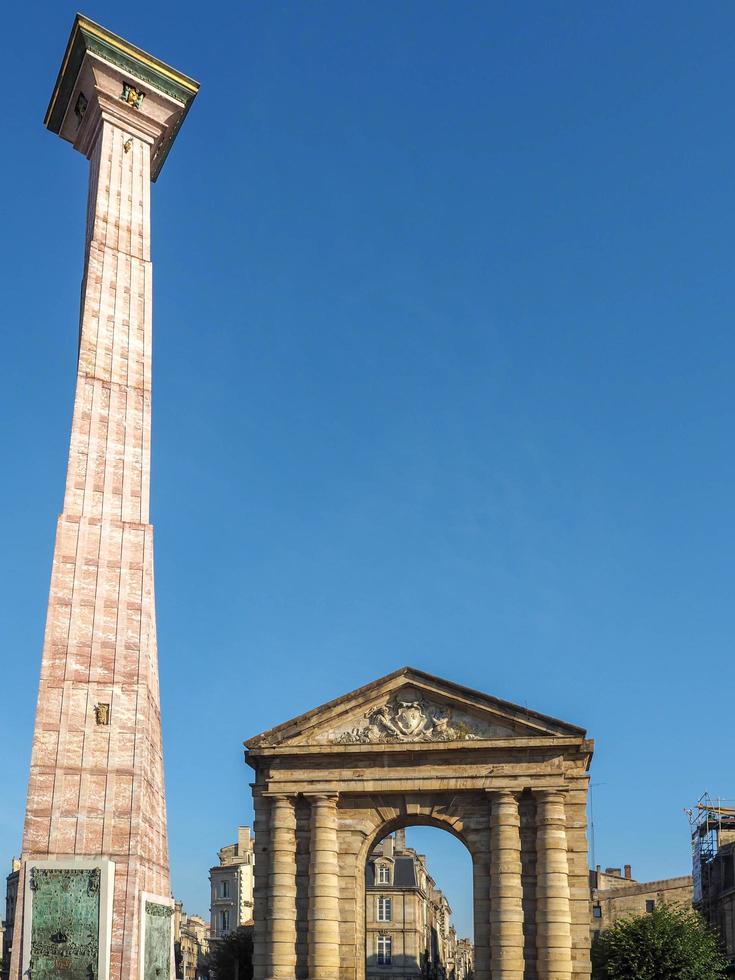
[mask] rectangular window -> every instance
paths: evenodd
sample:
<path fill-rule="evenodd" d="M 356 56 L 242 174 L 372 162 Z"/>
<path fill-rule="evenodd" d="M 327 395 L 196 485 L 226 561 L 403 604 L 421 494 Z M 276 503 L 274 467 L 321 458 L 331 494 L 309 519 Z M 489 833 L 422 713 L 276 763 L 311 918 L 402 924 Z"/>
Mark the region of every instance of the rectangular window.
<path fill-rule="evenodd" d="M 593 914 L 594 918 L 602 918 L 602 910 L 600 904 L 593 905 Z"/>
<path fill-rule="evenodd" d="M 723 889 L 731 889 L 735 883 L 735 878 L 733 860 L 732 856 L 725 856 L 723 859 Z"/>
<path fill-rule="evenodd" d="M 225 934 L 229 932 L 229 910 L 224 910 L 220 912 L 220 930 L 221 934 Z"/>
<path fill-rule="evenodd" d="M 380 865 L 378 868 L 378 883 L 382 884 L 386 884 L 390 883 L 390 877 L 389 870 L 388 866 L 384 865 Z"/>
<path fill-rule="evenodd" d="M 221 883 L 221 898 L 229 898 L 229 881 L 223 880 Z"/>
<path fill-rule="evenodd" d="M 377 959 L 378 965 L 390 965 L 392 961 L 392 937 L 385 935 L 379 935 L 377 942 Z"/>
<path fill-rule="evenodd" d="M 379 897 L 377 901 L 377 921 L 382 922 L 390 922 L 392 918 L 392 898 Z"/>
<path fill-rule="evenodd" d="M 646 911 L 647 913 L 651 913 L 654 911 L 655 907 L 655 900 L 646 900 Z"/>

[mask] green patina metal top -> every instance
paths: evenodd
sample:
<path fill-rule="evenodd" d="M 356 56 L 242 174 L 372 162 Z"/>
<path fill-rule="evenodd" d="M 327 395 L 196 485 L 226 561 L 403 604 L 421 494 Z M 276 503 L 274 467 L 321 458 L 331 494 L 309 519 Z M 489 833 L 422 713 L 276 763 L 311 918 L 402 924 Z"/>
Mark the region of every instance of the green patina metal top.
<path fill-rule="evenodd" d="M 152 88 L 177 101 L 184 108 L 175 131 L 178 131 L 199 89 L 199 83 L 109 31 L 83 15 L 77 13 L 43 124 L 51 131 L 59 135 L 64 120 L 79 72 L 87 52 L 96 55 Z M 156 161 L 152 179 L 156 180 L 172 142 L 172 138 Z"/>

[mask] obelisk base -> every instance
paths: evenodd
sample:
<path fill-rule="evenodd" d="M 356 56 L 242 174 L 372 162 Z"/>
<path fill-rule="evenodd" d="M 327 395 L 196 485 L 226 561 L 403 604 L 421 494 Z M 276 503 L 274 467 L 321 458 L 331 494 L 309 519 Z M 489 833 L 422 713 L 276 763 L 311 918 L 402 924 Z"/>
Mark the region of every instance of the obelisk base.
<path fill-rule="evenodd" d="M 105 980 L 109 977 L 112 920 L 112 904 L 115 863 L 105 858 L 70 857 L 65 859 L 29 860 L 21 869 L 20 886 L 23 890 L 23 951 L 22 976 L 62 979 L 66 977 L 86 975 Z"/>

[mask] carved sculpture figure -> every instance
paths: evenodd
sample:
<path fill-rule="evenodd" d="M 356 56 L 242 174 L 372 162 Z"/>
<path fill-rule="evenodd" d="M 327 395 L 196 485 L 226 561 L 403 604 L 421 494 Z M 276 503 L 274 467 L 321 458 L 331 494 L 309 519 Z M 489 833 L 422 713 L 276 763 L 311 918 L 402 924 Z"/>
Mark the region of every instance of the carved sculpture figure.
<path fill-rule="evenodd" d="M 139 109 L 144 98 L 144 93 L 132 86 L 126 83 L 123 83 L 123 92 L 121 96 L 121 99 L 134 108 Z"/>
<path fill-rule="evenodd" d="M 109 725 L 109 719 L 110 705 L 106 703 L 97 703 L 94 708 L 96 723 L 99 725 Z"/>

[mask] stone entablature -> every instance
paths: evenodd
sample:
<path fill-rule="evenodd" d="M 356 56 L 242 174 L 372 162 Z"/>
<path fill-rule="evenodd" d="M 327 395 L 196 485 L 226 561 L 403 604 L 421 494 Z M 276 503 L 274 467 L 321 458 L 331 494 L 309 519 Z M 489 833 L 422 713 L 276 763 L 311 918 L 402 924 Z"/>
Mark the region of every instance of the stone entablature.
<path fill-rule="evenodd" d="M 397 828 L 420 824 L 446 829 L 465 843 L 473 859 L 475 938 L 475 980 L 511 980 L 580 980 L 589 977 L 589 900 L 585 811 L 589 764 L 593 746 L 582 729 L 469 690 L 407 667 L 246 742 L 248 763 L 255 769 L 255 980 L 316 978 L 323 980 L 365 980 L 365 862 L 376 843 Z M 436 715 L 449 720 L 470 717 L 475 738 L 432 739 L 423 723 Z M 339 739 L 339 733 L 367 727 L 364 720 L 379 717 L 399 723 L 400 736 L 377 726 L 382 741 Z"/>

